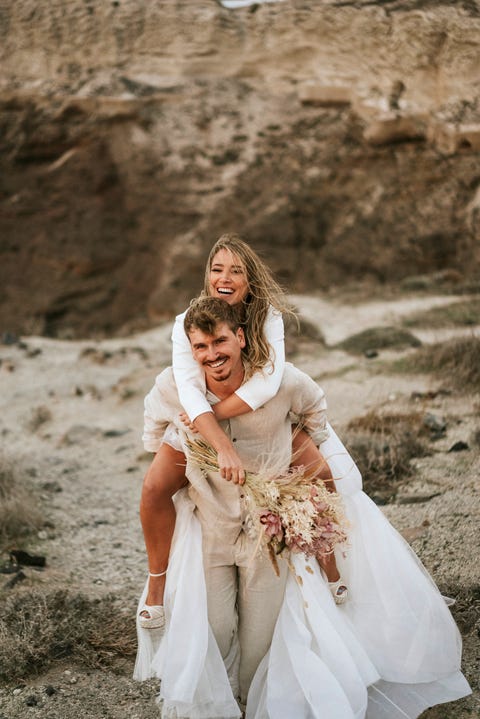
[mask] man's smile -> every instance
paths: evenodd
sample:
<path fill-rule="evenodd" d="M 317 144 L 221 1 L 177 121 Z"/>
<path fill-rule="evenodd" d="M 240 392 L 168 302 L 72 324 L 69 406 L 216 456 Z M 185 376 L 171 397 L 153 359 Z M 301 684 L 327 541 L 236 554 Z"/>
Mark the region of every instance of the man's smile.
<path fill-rule="evenodd" d="M 225 363 L 228 359 L 228 357 L 222 357 L 224 358 L 219 358 L 213 361 L 205 361 L 203 365 L 207 365 L 211 368 L 218 368 L 224 365 Z"/>

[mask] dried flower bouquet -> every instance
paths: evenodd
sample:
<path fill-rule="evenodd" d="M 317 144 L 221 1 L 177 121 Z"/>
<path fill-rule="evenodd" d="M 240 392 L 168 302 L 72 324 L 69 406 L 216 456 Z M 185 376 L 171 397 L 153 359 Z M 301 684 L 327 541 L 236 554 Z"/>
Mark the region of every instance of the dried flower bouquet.
<path fill-rule="evenodd" d="M 285 551 L 304 554 L 309 557 L 330 554 L 336 545 L 345 543 L 347 539 L 347 522 L 339 495 L 328 491 L 322 480 L 311 476 L 304 466 L 295 466 L 282 473 L 275 472 L 275 468 L 266 466 L 260 472 L 247 472 L 243 488 L 250 517 L 258 535 L 259 544 L 266 545 L 275 570 L 278 574 L 277 556 Z M 215 450 L 203 440 L 187 440 L 188 458 L 203 470 L 218 472 L 219 467 Z"/>

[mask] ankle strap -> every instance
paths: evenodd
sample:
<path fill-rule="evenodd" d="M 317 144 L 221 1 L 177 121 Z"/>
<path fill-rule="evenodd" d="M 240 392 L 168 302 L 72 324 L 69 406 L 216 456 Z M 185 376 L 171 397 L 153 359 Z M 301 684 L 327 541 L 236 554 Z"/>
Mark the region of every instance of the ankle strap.
<path fill-rule="evenodd" d="M 168 568 L 167 566 L 167 569 L 164 571 L 160 573 L 154 573 L 148 572 L 148 575 L 151 577 L 158 577 L 165 576 L 167 572 Z"/>

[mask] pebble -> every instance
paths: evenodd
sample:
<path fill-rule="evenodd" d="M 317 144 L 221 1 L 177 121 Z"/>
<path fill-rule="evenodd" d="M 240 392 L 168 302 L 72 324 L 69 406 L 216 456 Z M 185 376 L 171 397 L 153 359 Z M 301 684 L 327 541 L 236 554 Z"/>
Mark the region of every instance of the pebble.
<path fill-rule="evenodd" d="M 17 688 L 13 690 L 13 694 L 14 696 L 18 696 L 22 691 L 22 689 L 21 688 Z"/>
<path fill-rule="evenodd" d="M 460 441 L 455 442 L 448 450 L 449 453 L 462 451 L 469 450 L 469 444 L 465 442 L 460 440 Z"/>
<path fill-rule="evenodd" d="M 424 426 L 428 428 L 433 434 L 440 436 L 444 434 L 446 430 L 447 425 L 444 418 L 435 415 L 431 413 L 426 413 L 423 419 Z"/>

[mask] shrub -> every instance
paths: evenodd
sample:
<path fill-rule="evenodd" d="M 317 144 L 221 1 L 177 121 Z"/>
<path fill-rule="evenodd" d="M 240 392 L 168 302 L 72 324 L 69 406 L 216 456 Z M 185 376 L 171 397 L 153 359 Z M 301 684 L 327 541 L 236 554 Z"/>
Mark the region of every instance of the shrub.
<path fill-rule="evenodd" d="M 20 466 L 12 460 L 1 454 L 0 459 L 0 545 L 2 549 L 14 540 L 23 537 L 32 531 L 39 529 L 44 523 L 42 515 L 36 504 L 35 496 L 32 492 Z"/>
<path fill-rule="evenodd" d="M 352 419 L 347 428 L 347 445 L 359 466 L 363 476 L 365 490 L 377 501 L 385 502 L 393 499 L 400 483 L 412 474 L 411 459 L 429 454 L 427 444 L 421 435 L 423 430 L 423 417 L 421 413 L 397 414 L 381 414 L 372 410 L 364 416 Z"/>
<path fill-rule="evenodd" d="M 471 326 L 479 323 L 480 311 L 480 299 L 473 299 L 466 301 L 459 301 L 439 307 L 433 307 L 428 310 L 412 314 L 404 318 L 403 323 L 404 327 L 421 327 L 430 329 L 463 326 Z"/>
<path fill-rule="evenodd" d="M 0 611 L 0 678 L 7 681 L 14 681 L 32 674 L 39 674 L 47 670 L 52 663 L 68 656 L 89 667 L 112 665 L 114 659 L 132 657 L 136 649 L 135 623 L 131 618 L 135 612 L 125 615 L 119 609 L 119 601 L 110 595 L 95 599 L 61 590 L 43 591 L 22 588 L 6 599 Z"/>
<path fill-rule="evenodd" d="M 409 357 L 404 358 L 398 362 L 393 363 L 394 370 L 399 371 L 432 373 L 445 381 L 445 384 L 467 392 L 472 390 L 476 392 L 480 390 L 480 338 L 472 335 L 422 347 Z"/>
<path fill-rule="evenodd" d="M 377 327 L 370 328 L 349 337 L 337 345 L 341 349 L 353 354 L 362 354 L 370 350 L 393 349 L 402 349 L 410 347 L 419 347 L 421 344 L 420 340 L 407 330 L 394 327 Z"/>

